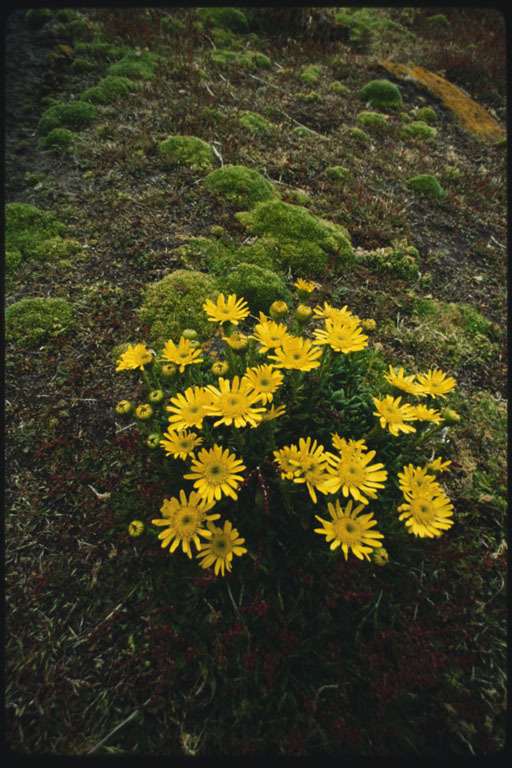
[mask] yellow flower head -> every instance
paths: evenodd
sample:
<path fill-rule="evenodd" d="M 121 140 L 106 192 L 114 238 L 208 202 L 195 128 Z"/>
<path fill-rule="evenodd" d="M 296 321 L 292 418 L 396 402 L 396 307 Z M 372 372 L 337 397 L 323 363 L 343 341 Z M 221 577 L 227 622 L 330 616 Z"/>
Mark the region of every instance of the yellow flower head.
<path fill-rule="evenodd" d="M 335 308 L 327 302 L 324 302 L 324 306 L 322 307 L 318 305 L 314 308 L 314 316 L 321 319 L 329 319 L 337 321 L 354 321 L 358 322 L 358 318 L 349 311 L 346 304 L 343 308 Z"/>
<path fill-rule="evenodd" d="M 411 432 L 415 432 L 416 428 L 404 422 L 416 419 L 412 405 L 406 404 L 400 405 L 401 397 L 394 399 L 388 394 L 383 400 L 376 398 L 372 398 L 377 409 L 373 414 L 378 416 L 380 420 L 380 424 L 383 429 L 388 427 L 391 434 L 397 436 L 400 430 L 405 433 Z"/>
<path fill-rule="evenodd" d="M 138 419 L 143 421 L 147 420 L 151 418 L 153 414 L 153 407 L 149 404 L 140 404 L 135 410 L 135 415 Z"/>
<path fill-rule="evenodd" d="M 203 527 L 206 522 L 220 518 L 220 514 L 213 514 L 207 515 L 206 512 L 215 504 L 204 499 L 197 493 L 192 491 L 187 499 L 185 492 L 181 490 L 178 498 L 164 499 L 161 510 L 163 517 L 151 520 L 153 524 L 165 528 L 158 534 L 158 538 L 162 540 L 162 548 L 169 546 L 172 554 L 181 542 L 182 551 L 192 558 L 191 543 L 194 543 L 197 549 L 201 548 L 200 536 L 207 538 L 211 537 L 211 532 Z"/>
<path fill-rule="evenodd" d="M 290 445 L 274 451 L 273 454 L 283 479 L 291 480 L 301 473 L 299 455 L 299 448 L 295 445 Z"/>
<path fill-rule="evenodd" d="M 202 351 L 194 347 L 190 339 L 181 336 L 177 345 L 171 340 L 167 340 L 162 352 L 162 358 L 168 362 L 173 363 L 179 367 L 180 373 L 183 373 L 187 365 L 200 363 L 204 361 L 200 356 Z"/>
<path fill-rule="evenodd" d="M 217 360 L 212 364 L 211 371 L 214 375 L 218 377 L 220 376 L 224 376 L 228 373 L 229 369 L 229 364 L 225 361 Z"/>
<path fill-rule="evenodd" d="M 176 431 L 169 430 L 164 434 L 162 439 L 159 440 L 159 444 L 164 448 L 166 455 L 185 460 L 189 456 L 193 457 L 195 449 L 203 442 L 204 439 L 194 433 L 186 430 L 180 431 Z"/>
<path fill-rule="evenodd" d="M 444 472 L 448 470 L 452 460 L 443 461 L 441 457 L 439 457 L 432 461 L 427 464 L 427 468 L 434 472 Z"/>
<path fill-rule="evenodd" d="M 204 407 L 207 415 L 220 417 L 214 423 L 215 427 L 221 424 L 232 425 L 238 428 L 249 425 L 253 427 L 258 425 L 261 420 L 261 415 L 266 409 L 257 406 L 261 399 L 259 395 L 250 390 L 244 379 L 240 380 L 238 376 L 234 376 L 232 380 L 219 377 L 218 382 L 218 388 L 213 385 L 207 387 L 211 395 L 211 402 Z"/>
<path fill-rule="evenodd" d="M 393 386 L 405 392 L 418 396 L 423 396 L 424 394 L 417 382 L 415 374 L 405 376 L 403 368 L 400 368 L 396 374 L 391 364 L 388 373 L 384 375 L 384 378 Z"/>
<path fill-rule="evenodd" d="M 432 490 L 440 491 L 440 488 L 435 478 L 435 475 L 428 474 L 428 467 L 424 468 L 417 466 L 416 468 L 411 464 L 403 467 L 403 471 L 398 473 L 398 479 L 399 487 L 404 494 L 421 494 L 430 492 Z"/>
<path fill-rule="evenodd" d="M 281 372 L 269 364 L 265 364 L 247 369 L 242 380 L 246 386 L 247 390 L 258 397 L 264 405 L 271 402 L 274 394 L 281 385 L 283 381 L 283 376 Z"/>
<path fill-rule="evenodd" d="M 326 541 L 331 542 L 330 547 L 331 551 L 340 546 L 347 560 L 349 549 L 357 558 L 370 560 L 369 554 L 382 546 L 380 540 L 384 538 L 380 532 L 369 530 L 377 524 L 372 513 L 360 514 L 365 505 L 360 505 L 352 510 L 352 500 L 348 501 L 344 510 L 340 505 L 339 500 L 334 503 L 328 503 L 328 508 L 332 519 L 327 521 L 318 516 L 314 516 L 323 524 L 323 528 L 313 529 L 318 533 L 326 536 Z"/>
<path fill-rule="evenodd" d="M 398 507 L 399 514 L 399 520 L 405 520 L 405 524 L 409 529 L 409 533 L 421 538 L 427 537 L 431 538 L 439 536 L 453 525 L 453 520 L 449 519 L 453 514 L 453 506 L 446 495 L 433 484 L 421 492 L 407 494 L 405 503 Z"/>
<path fill-rule="evenodd" d="M 200 552 L 196 555 L 202 568 L 204 569 L 214 565 L 214 571 L 217 576 L 220 573 L 225 576 L 225 568 L 230 573 L 233 555 L 240 556 L 247 552 L 247 549 L 240 545 L 245 544 L 245 539 L 240 537 L 236 528 L 233 528 L 230 521 L 225 521 L 224 528 L 217 527 L 212 523 L 208 522 L 207 526 L 210 536 L 206 543 L 202 543 Z"/>
<path fill-rule="evenodd" d="M 432 369 L 424 374 L 418 374 L 418 383 L 422 392 L 434 398 L 439 397 L 446 397 L 446 394 L 452 390 L 456 385 L 454 378 L 448 376 L 442 371 L 438 369 Z"/>
<path fill-rule="evenodd" d="M 272 303 L 269 309 L 269 313 L 272 319 L 276 320 L 280 319 L 286 315 L 288 311 L 288 306 L 285 302 L 281 300 L 277 300 Z"/>
<path fill-rule="evenodd" d="M 145 365 L 152 361 L 152 355 L 144 344 L 138 344 L 134 346 L 129 345 L 127 350 L 123 353 L 117 361 L 116 372 L 122 370 L 138 369 L 143 370 Z"/>
<path fill-rule="evenodd" d="M 208 321 L 222 323 L 229 322 L 237 326 L 239 321 L 248 316 L 250 311 L 244 299 L 237 299 L 235 294 L 230 294 L 226 300 L 225 294 L 220 293 L 215 303 L 208 298 L 202 306 L 208 316 Z"/>
<path fill-rule="evenodd" d="M 310 340 L 301 337 L 285 336 L 281 347 L 275 349 L 275 355 L 270 355 L 269 359 L 276 360 L 275 367 L 295 370 L 308 371 L 319 366 L 321 362 L 317 359 L 322 355 L 322 350 L 313 346 Z"/>
<path fill-rule="evenodd" d="M 277 323 L 272 320 L 269 320 L 260 312 L 260 322 L 254 326 L 254 332 L 252 336 L 261 346 L 261 350 L 264 352 L 281 346 L 284 338 L 288 337 L 288 330 L 286 325 Z"/>
<path fill-rule="evenodd" d="M 331 493 L 329 486 L 330 478 L 328 471 L 328 456 L 323 446 L 318 444 L 316 440 L 312 440 L 310 436 L 306 439 L 300 438 L 297 458 L 290 458 L 290 464 L 296 464 L 299 472 L 293 476 L 292 480 L 296 483 L 305 483 L 313 503 L 317 503 L 316 489 L 325 494 Z"/>
<path fill-rule="evenodd" d="M 121 415 L 130 413 L 133 409 L 133 403 L 127 400 L 122 400 L 116 404 L 116 412 Z"/>
<path fill-rule="evenodd" d="M 301 330 L 305 324 L 310 320 L 313 314 L 312 309 L 308 306 L 303 304 L 299 304 L 295 311 L 295 318 Z"/>
<path fill-rule="evenodd" d="M 294 285 L 297 289 L 300 298 L 302 299 L 306 298 L 315 290 L 316 286 L 311 282 L 305 280 L 301 278 L 298 278 Z"/>
<path fill-rule="evenodd" d="M 342 447 L 338 456 L 328 453 L 329 465 L 328 471 L 330 476 L 328 487 L 330 493 L 336 493 L 340 488 L 344 497 L 352 496 L 355 500 L 365 504 L 369 503 L 367 496 L 373 499 L 377 498 L 377 489 L 383 488 L 387 478 L 387 473 L 382 463 L 370 464 L 371 460 L 375 457 L 375 451 L 365 452 L 359 441 L 351 441 Z"/>
<path fill-rule="evenodd" d="M 262 422 L 271 421 L 278 418 L 286 413 L 286 405 L 281 405 L 276 408 L 272 405 L 262 416 Z"/>
<path fill-rule="evenodd" d="M 209 503 L 221 498 L 224 493 L 234 499 L 238 497 L 236 490 L 243 480 L 243 476 L 238 474 L 246 469 L 245 465 L 236 456 L 220 446 L 215 444 L 210 450 L 202 448 L 197 456 L 192 461 L 190 474 L 183 475 L 185 479 L 193 480 L 198 494 Z"/>
<path fill-rule="evenodd" d="M 375 330 L 377 326 L 376 321 L 372 318 L 366 318 L 361 321 L 361 325 L 364 330 L 368 330 L 371 331 Z"/>
<path fill-rule="evenodd" d="M 203 420 L 206 415 L 205 406 L 211 403 L 211 395 L 204 387 L 194 386 L 186 389 L 183 393 L 179 393 L 170 400 L 170 405 L 166 406 L 166 410 L 170 411 L 169 422 L 173 430 L 181 430 L 193 428 L 197 429 L 201 429 Z"/>
<path fill-rule="evenodd" d="M 247 349 L 249 341 L 249 337 L 239 332 L 235 331 L 235 332 L 228 336 L 223 337 L 223 339 L 233 351 L 239 353 L 243 352 Z"/>
<path fill-rule="evenodd" d="M 144 523 L 138 520 L 134 520 L 130 522 L 128 528 L 128 532 L 130 536 L 134 537 L 138 537 L 143 533 L 144 529 Z"/>
<path fill-rule="evenodd" d="M 358 323 L 357 319 L 353 318 L 349 320 L 339 320 L 326 318 L 325 323 L 325 328 L 314 330 L 315 345 L 321 345 L 328 344 L 333 350 L 338 352 L 347 353 L 364 349 L 367 345 L 368 341 L 368 336 L 363 333 Z"/>
<path fill-rule="evenodd" d="M 415 419 L 419 421 L 426 421 L 433 422 L 438 425 L 443 421 L 443 419 L 439 411 L 433 409 L 429 409 L 426 405 L 422 404 L 420 405 L 413 406 L 413 411 L 415 415 Z"/>

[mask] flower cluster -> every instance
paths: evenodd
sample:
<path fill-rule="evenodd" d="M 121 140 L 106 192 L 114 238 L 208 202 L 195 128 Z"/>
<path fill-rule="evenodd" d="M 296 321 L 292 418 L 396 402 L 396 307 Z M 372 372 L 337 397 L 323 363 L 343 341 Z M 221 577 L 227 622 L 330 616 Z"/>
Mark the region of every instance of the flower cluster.
<path fill-rule="evenodd" d="M 370 339 L 364 330 L 375 331 L 375 320 L 361 320 L 346 307 L 338 308 L 326 302 L 313 306 L 312 295 L 318 286 L 300 278 L 295 283 L 298 304 L 293 312 L 282 300 L 252 319 L 245 299 L 220 293 L 216 301 L 206 300 L 203 307 L 209 321 L 216 324 L 216 353 L 211 343 L 201 344 L 194 329 L 186 329 L 178 340 L 167 340 L 159 355 L 142 344 L 128 347 L 118 358 L 116 371 L 139 370 L 148 390 L 146 402 L 136 404 L 124 398 L 116 407 L 116 414 L 134 414 L 150 448 L 162 449 L 162 462 L 182 462 L 180 487 L 163 500 L 160 517 L 152 520 L 162 547 L 196 558 L 199 565 L 222 575 L 231 571 L 233 557 L 256 551 L 256 542 L 246 542 L 230 520 L 219 521 L 224 510 L 240 510 L 239 496 L 256 476 L 266 516 L 270 513 L 273 498 L 303 495 L 298 505 L 325 505 L 330 519 L 311 514 L 322 525 L 313 532 L 324 535 L 332 550 L 340 547 L 346 560 L 349 553 L 382 566 L 389 559 L 374 515 L 377 504 L 386 514 L 395 511 L 409 533 L 419 537 L 439 536 L 452 525 L 453 506 L 435 477 L 451 463 L 433 455 L 425 467 L 403 464 L 400 472 L 390 455 L 395 447 L 396 460 L 411 455 L 411 450 L 432 440 L 445 419 L 429 400 L 446 397 L 456 382 L 438 368 L 410 376 L 391 367 L 384 378 L 393 393 L 374 394 L 368 390 L 359 396 L 361 432 L 356 435 L 323 422 L 319 414 L 336 413 L 343 419 L 343 408 L 353 401 L 355 361 L 364 361 Z M 236 525 L 247 529 L 255 509 L 238 518 Z M 143 532 L 142 522 L 132 521 L 129 532 L 134 537 Z M 390 500 L 394 486 L 403 496 L 402 502 Z M 308 322 L 314 326 L 305 333 Z"/>

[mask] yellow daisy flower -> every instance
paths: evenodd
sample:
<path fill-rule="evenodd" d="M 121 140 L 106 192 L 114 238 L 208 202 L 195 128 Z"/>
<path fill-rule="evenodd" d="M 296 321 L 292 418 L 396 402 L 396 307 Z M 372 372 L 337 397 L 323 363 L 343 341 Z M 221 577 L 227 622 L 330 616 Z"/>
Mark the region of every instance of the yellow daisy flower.
<path fill-rule="evenodd" d="M 443 419 L 439 411 L 433 409 L 429 409 L 426 405 L 422 404 L 420 405 L 413 406 L 414 418 L 419 421 L 426 421 L 433 422 L 438 425 L 443 421 Z"/>
<path fill-rule="evenodd" d="M 284 338 L 289 337 L 287 326 L 276 322 L 272 320 L 268 320 L 263 313 L 260 313 L 260 322 L 254 326 L 252 338 L 256 340 L 261 346 L 261 351 L 266 352 L 281 346 Z"/>
<path fill-rule="evenodd" d="M 370 560 L 369 554 L 382 546 L 380 540 L 384 538 L 380 532 L 370 530 L 378 523 L 373 517 L 373 513 L 359 514 L 364 509 L 364 505 L 360 505 L 352 509 L 352 500 L 348 501 L 344 510 L 340 505 L 339 500 L 334 503 L 327 503 L 331 518 L 328 522 L 315 514 L 316 519 L 324 526 L 313 530 L 318 533 L 325 535 L 327 542 L 331 541 L 330 549 L 333 550 L 340 546 L 347 561 L 349 548 L 357 558 Z"/>
<path fill-rule="evenodd" d="M 282 346 L 275 349 L 275 355 L 270 355 L 269 358 L 276 361 L 276 367 L 292 370 L 309 371 L 319 366 L 321 362 L 317 359 L 322 355 L 322 350 L 313 346 L 310 340 L 299 337 L 287 336 L 283 338 Z"/>
<path fill-rule="evenodd" d="M 221 322 L 219 323 L 229 322 L 237 326 L 239 321 L 248 316 L 250 311 L 244 299 L 237 299 L 235 294 L 229 295 L 227 300 L 223 293 L 220 293 L 215 303 L 208 298 L 202 306 L 208 316 L 208 320 L 212 322 Z"/>
<path fill-rule="evenodd" d="M 262 422 L 271 421 L 278 418 L 286 413 L 286 405 L 281 405 L 276 408 L 273 404 L 262 416 Z"/>
<path fill-rule="evenodd" d="M 340 321 L 326 318 L 324 329 L 318 329 L 314 331 L 315 340 L 313 344 L 318 345 L 328 344 L 333 350 L 338 352 L 347 353 L 364 349 L 368 343 L 368 336 L 362 332 L 357 320 Z"/>
<path fill-rule="evenodd" d="M 401 397 L 395 399 L 388 394 L 383 400 L 377 398 L 373 398 L 377 411 L 372 413 L 380 417 L 380 425 L 384 430 L 387 426 L 390 432 L 397 437 L 399 431 L 406 433 L 411 432 L 415 432 L 416 428 L 404 422 L 416 419 L 412 405 L 407 404 L 400 405 Z"/>
<path fill-rule="evenodd" d="M 400 368 L 396 374 L 391 364 L 388 373 L 384 374 L 384 378 L 393 386 L 407 393 L 419 396 L 423 396 L 424 394 L 421 389 L 416 380 L 416 374 L 405 376 L 403 368 Z"/>
<path fill-rule="evenodd" d="M 281 385 L 283 381 L 283 375 L 279 370 L 275 370 L 273 366 L 269 364 L 265 364 L 247 369 L 242 380 L 249 391 L 258 396 L 262 403 L 265 405 L 273 400 L 273 395 Z"/>
<path fill-rule="evenodd" d="M 233 351 L 239 353 L 243 352 L 247 349 L 249 341 L 249 337 L 237 331 L 228 336 L 223 337 L 223 339 Z"/>
<path fill-rule="evenodd" d="M 201 549 L 200 535 L 208 539 L 212 534 L 202 526 L 207 523 L 220 517 L 218 513 L 207 515 L 206 512 L 213 507 L 215 502 L 205 500 L 197 493 L 192 491 L 187 499 L 185 492 L 181 490 L 178 498 L 165 499 L 161 508 L 163 518 L 153 519 L 152 524 L 166 528 L 158 534 L 158 538 L 162 540 L 162 548 L 169 546 L 171 554 L 181 543 L 182 551 L 192 558 L 191 543 L 195 543 L 197 550 Z"/>
<path fill-rule="evenodd" d="M 387 479 L 387 471 L 382 463 L 370 465 L 370 461 L 375 457 L 376 451 L 365 452 L 356 441 L 351 441 L 346 447 L 342 447 L 339 457 L 328 452 L 329 464 L 328 471 L 330 478 L 327 486 L 330 493 L 335 493 L 341 489 L 342 493 L 345 497 L 352 496 L 355 500 L 365 504 L 369 503 L 367 496 L 373 499 L 377 498 L 377 489 L 383 488 Z"/>
<path fill-rule="evenodd" d="M 224 577 L 226 568 L 229 573 L 231 570 L 231 563 L 234 555 L 240 556 L 248 551 L 241 545 L 245 543 L 245 539 L 239 537 L 237 529 L 232 527 L 231 521 L 225 521 L 223 529 L 209 522 L 207 525 L 211 535 L 206 543 L 202 543 L 201 550 L 196 556 L 202 568 L 207 568 L 214 564 L 214 571 L 217 576 L 220 572 Z"/>
<path fill-rule="evenodd" d="M 432 369 L 424 374 L 418 374 L 418 383 L 422 392 L 435 398 L 438 397 L 445 397 L 447 393 L 451 391 L 456 385 L 455 379 L 447 376 L 444 372 L 439 369 Z"/>
<path fill-rule="evenodd" d="M 302 296 L 306 297 L 315 290 L 316 286 L 311 282 L 308 281 L 301 278 L 298 278 L 294 284 L 297 289 L 299 296 L 304 295 Z"/>
<path fill-rule="evenodd" d="M 170 405 L 166 406 L 166 410 L 170 411 L 172 414 L 169 418 L 171 429 L 179 431 L 192 428 L 201 429 L 203 420 L 206 415 L 205 406 L 211 402 L 211 395 L 204 387 L 194 386 L 186 389 L 183 393 L 179 393 L 170 400 Z"/>
<path fill-rule="evenodd" d="M 421 538 L 427 537 L 432 538 L 439 536 L 453 525 L 453 520 L 449 519 L 453 514 L 453 505 L 443 492 L 431 486 L 421 493 L 407 494 L 405 503 L 398 507 L 399 514 L 399 520 L 405 520 L 405 524 L 409 529 L 409 533 Z"/>
<path fill-rule="evenodd" d="M 239 473 L 246 469 L 245 465 L 236 456 L 220 446 L 215 444 L 210 450 L 202 448 L 197 456 L 192 461 L 190 474 L 183 475 L 185 479 L 194 480 L 194 486 L 200 496 L 209 502 L 220 499 L 224 493 L 234 499 L 238 497 L 236 490 L 244 478 Z"/>
<path fill-rule="evenodd" d="M 206 414 L 210 416 L 219 416 L 218 420 L 213 423 L 215 427 L 221 424 L 233 425 L 237 428 L 248 426 L 256 427 L 261 420 L 261 415 L 266 409 L 256 406 L 260 401 L 260 397 L 249 390 L 245 382 L 235 375 L 232 380 L 219 377 L 218 382 L 218 388 L 209 384 L 207 388 L 211 395 L 211 402 L 205 406 Z"/>
<path fill-rule="evenodd" d="M 427 493 L 431 489 L 441 491 L 434 475 L 428 474 L 428 468 L 415 467 L 411 464 L 403 467 L 403 471 L 398 473 L 398 484 L 403 493 L 422 494 Z"/>
<path fill-rule="evenodd" d="M 439 457 L 432 461 L 427 464 L 427 468 L 434 472 L 443 472 L 448 470 L 449 466 L 452 462 L 451 460 L 443 461 L 441 457 Z"/>
<path fill-rule="evenodd" d="M 170 430 L 164 433 L 163 437 L 158 443 L 163 447 L 167 456 L 172 456 L 173 458 L 185 460 L 189 456 L 193 457 L 195 449 L 203 442 L 203 438 L 192 432 L 186 430 L 178 431 L 172 431 Z"/>
<path fill-rule="evenodd" d="M 171 340 L 167 341 L 162 351 L 162 358 L 168 362 L 176 364 L 179 368 L 180 373 L 183 373 L 187 365 L 200 363 L 204 361 L 200 356 L 202 350 L 193 346 L 190 339 L 181 336 L 177 345 Z"/>
<path fill-rule="evenodd" d="M 317 502 L 316 490 L 326 494 L 330 493 L 328 485 L 330 481 L 330 477 L 328 473 L 328 460 L 327 455 L 323 446 L 318 444 L 315 438 L 312 443 L 310 436 L 305 440 L 300 437 L 297 457 L 289 459 L 291 464 L 296 464 L 300 472 L 294 475 L 292 479 L 295 483 L 305 483 L 313 503 Z"/>
<path fill-rule="evenodd" d="M 273 451 L 274 458 L 278 466 L 282 478 L 285 479 L 291 480 L 300 473 L 299 450 L 296 445 L 290 445 Z"/>
<path fill-rule="evenodd" d="M 330 319 L 336 321 L 351 321 L 355 320 L 358 321 L 358 318 L 352 314 L 352 312 L 348 310 L 347 305 L 341 308 L 335 308 L 327 302 L 324 302 L 324 306 L 322 307 L 318 305 L 314 308 L 314 314 L 317 318 L 324 319 Z"/>
<path fill-rule="evenodd" d="M 116 362 L 116 372 L 122 370 L 138 369 L 143 370 L 145 365 L 152 361 L 152 355 L 151 353 L 144 344 L 138 344 L 134 346 L 129 345 L 128 348 L 120 357 Z"/>

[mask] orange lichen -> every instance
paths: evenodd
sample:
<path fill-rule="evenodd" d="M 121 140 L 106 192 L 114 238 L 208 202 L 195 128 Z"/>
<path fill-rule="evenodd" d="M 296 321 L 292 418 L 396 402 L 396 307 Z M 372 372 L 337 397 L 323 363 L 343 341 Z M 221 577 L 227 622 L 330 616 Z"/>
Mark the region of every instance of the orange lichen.
<path fill-rule="evenodd" d="M 444 106 L 452 111 L 456 116 L 461 127 L 484 141 L 495 142 L 504 139 L 506 135 L 504 129 L 478 104 L 457 87 L 438 75 L 415 65 L 408 65 L 387 61 L 383 61 L 379 64 L 390 73 L 402 79 L 408 79 L 425 88 L 436 98 L 440 99 Z"/>

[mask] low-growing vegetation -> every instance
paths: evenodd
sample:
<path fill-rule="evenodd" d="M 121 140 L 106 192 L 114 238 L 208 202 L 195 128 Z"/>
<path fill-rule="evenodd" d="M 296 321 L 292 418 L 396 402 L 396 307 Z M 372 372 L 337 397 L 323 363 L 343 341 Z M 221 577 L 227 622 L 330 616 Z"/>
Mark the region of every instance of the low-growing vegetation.
<path fill-rule="evenodd" d="M 15 9 L 6 22 L 5 379 L 5 734 L 12 755 L 124 757 L 453 757 L 493 759 L 506 747 L 507 388 L 506 301 L 506 67 L 504 19 L 490 8 L 178 7 Z"/>

